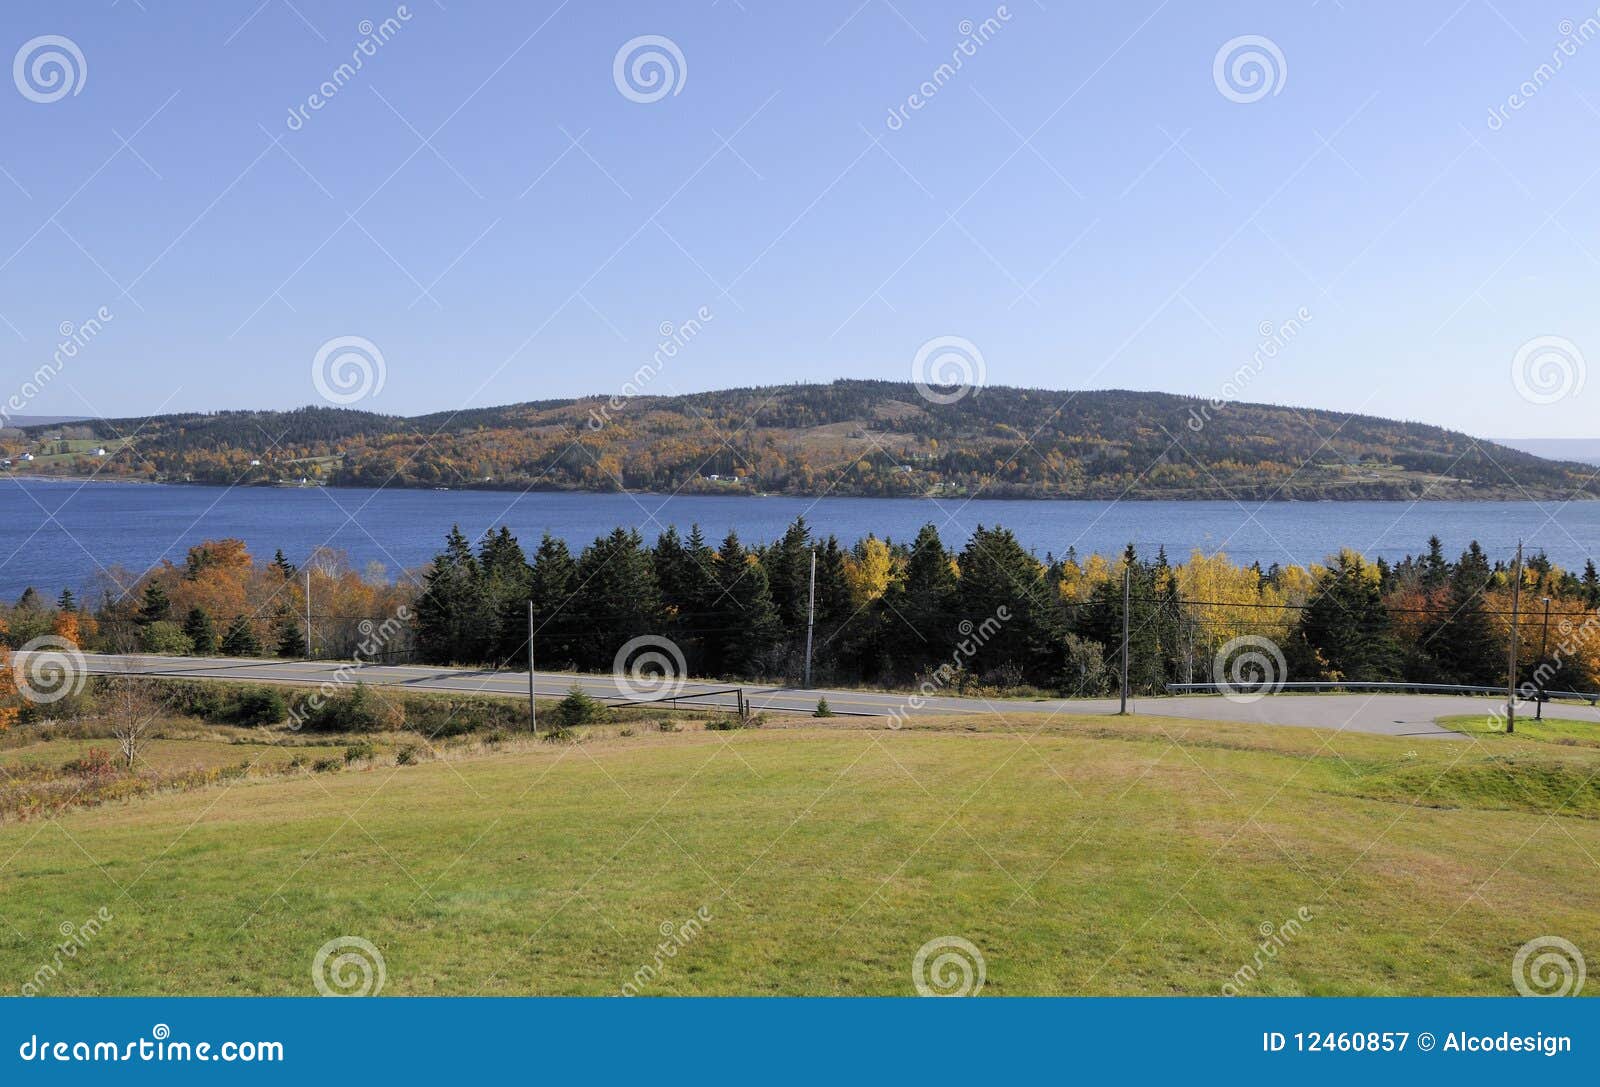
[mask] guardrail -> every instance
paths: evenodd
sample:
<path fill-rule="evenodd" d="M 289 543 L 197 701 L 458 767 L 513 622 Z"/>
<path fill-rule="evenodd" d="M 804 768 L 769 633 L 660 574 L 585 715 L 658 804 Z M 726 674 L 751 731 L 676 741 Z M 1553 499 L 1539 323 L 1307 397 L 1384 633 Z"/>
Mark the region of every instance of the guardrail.
<path fill-rule="evenodd" d="M 1377 681 L 1294 681 L 1276 685 L 1279 690 L 1334 691 L 1390 691 L 1471 695 L 1505 696 L 1507 688 L 1471 685 Z M 1215 683 L 1169 683 L 1164 686 L 1168 693 L 1223 693 L 1234 686 Z M 1591 706 L 1600 703 L 1600 692 L 1580 692 L 1544 690 L 1539 697 L 1543 700 L 1559 699 L 1588 702 Z"/>

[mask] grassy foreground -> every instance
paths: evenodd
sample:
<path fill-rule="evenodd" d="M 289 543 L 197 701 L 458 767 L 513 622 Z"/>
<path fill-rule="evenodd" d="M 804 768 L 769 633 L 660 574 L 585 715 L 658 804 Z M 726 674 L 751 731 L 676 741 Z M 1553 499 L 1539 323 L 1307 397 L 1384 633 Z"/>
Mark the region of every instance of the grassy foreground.
<path fill-rule="evenodd" d="M 65 926 L 110 916 L 40 989 L 48 994 L 311 994 L 315 952 L 340 935 L 368 939 L 385 960 L 385 994 L 610 994 L 652 967 L 640 989 L 655 994 L 912 994 L 912 958 L 929 939 L 958 935 L 979 948 L 987 967 L 984 994 L 1216 994 L 1229 982 L 1248 994 L 1511 994 L 1511 957 L 1526 940 L 1551 933 L 1600 953 L 1600 916 L 1593 908 L 1600 853 L 1600 751 L 1563 733 L 1435 742 L 1145 718 L 1082 718 L 1051 723 L 989 716 L 913 730 L 799 720 L 736 733 L 593 730 L 576 744 L 514 742 L 402 767 L 382 758 L 335 773 L 258 776 L 0 827 L 0 980 L 13 992 L 57 956 Z"/>

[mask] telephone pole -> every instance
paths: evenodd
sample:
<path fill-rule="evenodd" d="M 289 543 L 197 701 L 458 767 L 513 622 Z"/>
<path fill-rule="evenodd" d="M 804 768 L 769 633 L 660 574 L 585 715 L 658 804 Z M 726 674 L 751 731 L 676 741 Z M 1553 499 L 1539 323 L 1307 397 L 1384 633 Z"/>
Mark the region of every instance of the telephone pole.
<path fill-rule="evenodd" d="M 311 590 L 311 573 L 310 564 L 308 563 L 305 572 L 305 592 L 306 602 L 305 631 L 306 653 L 308 658 L 314 658 L 314 653 L 312 649 Z"/>
<path fill-rule="evenodd" d="M 528 606 L 528 698 L 530 717 L 530 727 L 533 737 L 537 739 L 537 726 L 535 702 L 534 655 L 534 604 L 530 599 Z"/>
<path fill-rule="evenodd" d="M 810 580 L 806 645 L 804 671 L 804 685 L 809 689 L 812 679 L 812 657 L 815 611 L 815 590 L 816 556 L 814 548 L 810 556 Z"/>
<path fill-rule="evenodd" d="M 1121 676 L 1121 699 L 1120 714 L 1126 716 L 1129 690 L 1130 603 L 1131 599 L 1131 563 L 1125 563 L 1122 623 Z"/>
<path fill-rule="evenodd" d="M 1512 569 L 1512 602 L 1511 633 L 1509 641 L 1507 690 L 1508 694 L 1506 732 L 1511 735 L 1515 730 L 1516 700 L 1516 684 L 1519 642 L 1519 623 L 1522 557 L 1523 550 L 1522 543 L 1519 541 Z"/>

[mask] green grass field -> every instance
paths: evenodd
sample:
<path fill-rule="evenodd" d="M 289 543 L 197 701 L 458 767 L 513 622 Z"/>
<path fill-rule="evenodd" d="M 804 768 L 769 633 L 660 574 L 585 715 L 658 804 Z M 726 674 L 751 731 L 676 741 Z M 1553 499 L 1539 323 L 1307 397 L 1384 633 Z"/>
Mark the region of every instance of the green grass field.
<path fill-rule="evenodd" d="M 1525 941 L 1550 933 L 1600 951 L 1594 891 L 1600 871 L 1600 751 L 1562 732 L 1435 742 L 1145 718 L 1006 723 L 990 716 L 892 732 L 873 722 L 776 719 L 760 731 L 670 733 L 599 726 L 577 743 L 464 744 L 429 762 L 397 767 L 388 755 L 335 773 L 276 773 L 0 826 L 0 975 L 15 990 L 52 959 L 63 928 L 107 911 L 111 920 L 42 987 L 49 994 L 312 994 L 312 959 L 323 943 L 346 934 L 371 940 L 385 960 L 385 994 L 610 994 L 660 962 L 639 989 L 656 994 L 912 994 L 912 957 L 929 939 L 959 935 L 976 945 L 986 962 L 985 994 L 1218 994 L 1247 963 L 1260 968 L 1238 988 L 1246 994 L 1511 994 L 1511 957 Z M 235 760 L 243 743 L 173 739 L 160 757 Z M 705 919 L 681 946 L 662 934 L 698 916 Z"/>

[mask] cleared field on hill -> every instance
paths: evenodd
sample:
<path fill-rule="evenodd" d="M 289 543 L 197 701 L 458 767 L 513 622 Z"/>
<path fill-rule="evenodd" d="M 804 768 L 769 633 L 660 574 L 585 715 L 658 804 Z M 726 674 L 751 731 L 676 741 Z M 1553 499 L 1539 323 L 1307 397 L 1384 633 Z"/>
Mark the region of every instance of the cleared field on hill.
<path fill-rule="evenodd" d="M 340 935 L 367 938 L 384 957 L 387 994 L 616 993 L 646 965 L 658 968 L 645 993 L 909 994 L 916 950 L 941 935 L 969 939 L 986 959 L 986 994 L 1219 993 L 1247 963 L 1257 971 L 1238 988 L 1247 994 L 1511 993 L 1510 961 L 1523 942 L 1549 933 L 1600 950 L 1593 891 L 1600 871 L 1600 749 L 1570 742 L 1565 729 L 1447 744 L 1145 718 L 1078 719 L 1044 731 L 988 716 L 912 732 L 812 723 L 728 733 L 593 730 L 579 744 L 513 742 L 404 767 L 385 758 L 338 772 L 253 778 L 0 827 L 0 974 L 14 990 L 54 957 L 64 929 L 106 910 L 111 918 L 44 986 L 45 993 L 309 993 L 316 950 Z M 665 956 L 663 929 L 699 917 L 698 931 Z"/>

